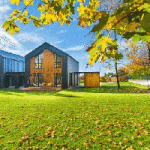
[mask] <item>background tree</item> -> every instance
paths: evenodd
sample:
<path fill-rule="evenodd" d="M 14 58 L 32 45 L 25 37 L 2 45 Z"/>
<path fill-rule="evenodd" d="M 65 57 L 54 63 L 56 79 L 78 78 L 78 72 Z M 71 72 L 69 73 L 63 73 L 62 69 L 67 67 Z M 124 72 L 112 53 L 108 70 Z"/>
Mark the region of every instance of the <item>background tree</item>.
<path fill-rule="evenodd" d="M 132 44 L 132 49 L 131 49 L 129 53 L 128 51 L 127 57 L 129 58 L 129 62 L 126 66 L 127 69 L 128 67 L 129 71 L 129 75 L 133 77 L 134 78 L 136 78 L 134 77 L 138 75 L 141 76 L 145 76 L 145 77 L 147 76 L 149 72 L 148 73 L 149 69 L 148 67 L 149 55 L 148 57 L 149 52 L 147 51 L 149 51 L 147 45 L 143 44 L 139 45 L 141 46 L 133 45 Z"/>
<path fill-rule="evenodd" d="M 118 68 L 118 72 L 119 76 L 122 76 L 129 75 L 129 69 L 126 67 L 121 66 L 121 67 Z"/>

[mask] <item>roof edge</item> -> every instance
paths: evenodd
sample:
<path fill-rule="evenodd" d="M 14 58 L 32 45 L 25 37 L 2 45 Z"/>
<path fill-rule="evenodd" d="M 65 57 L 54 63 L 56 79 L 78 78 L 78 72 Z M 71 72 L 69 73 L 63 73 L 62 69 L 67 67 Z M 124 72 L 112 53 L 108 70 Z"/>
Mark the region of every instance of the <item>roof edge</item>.
<path fill-rule="evenodd" d="M 44 42 L 44 43 L 37 47 L 33 50 L 24 56 L 24 57 L 28 58 L 28 55 L 31 55 L 29 54 L 35 51 L 39 48 L 43 46 L 49 45 L 47 46 L 51 46 L 66 54 L 68 56 L 75 60 L 78 64 L 79 62 L 78 61 L 67 53 L 60 49 L 46 42 Z M 42 49 L 44 50 L 45 48 L 45 47 Z"/>

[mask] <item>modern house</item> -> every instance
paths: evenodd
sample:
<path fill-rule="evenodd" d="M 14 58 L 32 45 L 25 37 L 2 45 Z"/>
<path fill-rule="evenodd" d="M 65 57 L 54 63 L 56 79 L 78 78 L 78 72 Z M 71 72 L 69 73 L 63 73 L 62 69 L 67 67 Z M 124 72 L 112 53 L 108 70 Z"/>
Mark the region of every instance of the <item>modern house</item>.
<path fill-rule="evenodd" d="M 79 78 L 80 74 L 84 74 L 84 87 L 99 87 L 100 85 L 100 77 L 99 72 L 79 72 L 79 62 L 65 52 L 47 43 L 43 43 L 43 44 L 35 49 L 29 53 L 24 57 L 14 54 L 6 52 L 1 50 L 0 53 L 0 88 L 4 88 L 13 87 L 17 88 L 21 86 L 24 86 L 19 90 L 59 90 L 68 88 L 73 87 L 78 87 L 80 86 L 79 82 Z"/>
<path fill-rule="evenodd" d="M 5 88 L 6 86 L 6 88 L 10 86 L 19 87 L 19 86 L 23 86 L 24 82 L 24 77 L 25 65 L 25 61 L 24 57 L 18 55 L 3 51 L 4 50 L 0 50 L 0 88 Z"/>
<path fill-rule="evenodd" d="M 79 62 L 69 55 L 61 50 L 47 43 L 45 43 L 43 44 L 32 51 L 25 56 L 25 86 L 28 87 L 54 87 L 58 88 L 65 89 L 72 85 L 77 84 L 78 84 L 78 76 L 72 73 L 74 72 L 78 72 L 79 70 Z"/>

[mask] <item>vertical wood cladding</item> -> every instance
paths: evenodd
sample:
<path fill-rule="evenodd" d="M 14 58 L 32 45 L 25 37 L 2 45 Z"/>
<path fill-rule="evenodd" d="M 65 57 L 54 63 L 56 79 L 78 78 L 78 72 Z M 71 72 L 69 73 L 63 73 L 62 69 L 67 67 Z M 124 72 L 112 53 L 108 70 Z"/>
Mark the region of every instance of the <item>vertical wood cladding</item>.
<path fill-rule="evenodd" d="M 34 66 L 35 61 L 35 57 L 32 57 L 30 60 L 30 84 L 32 85 L 33 82 L 34 84 L 34 74 L 37 73 L 43 73 L 44 77 L 44 82 L 47 83 L 52 83 L 51 87 L 52 86 L 54 86 L 54 74 L 57 73 L 62 73 L 62 68 L 54 68 L 54 53 L 47 49 L 44 49 L 43 62 L 43 69 L 35 69 Z"/>
<path fill-rule="evenodd" d="M 84 78 L 84 83 L 85 87 L 93 87 L 93 88 L 101 86 L 100 85 L 100 78 L 99 73 L 85 73 Z"/>

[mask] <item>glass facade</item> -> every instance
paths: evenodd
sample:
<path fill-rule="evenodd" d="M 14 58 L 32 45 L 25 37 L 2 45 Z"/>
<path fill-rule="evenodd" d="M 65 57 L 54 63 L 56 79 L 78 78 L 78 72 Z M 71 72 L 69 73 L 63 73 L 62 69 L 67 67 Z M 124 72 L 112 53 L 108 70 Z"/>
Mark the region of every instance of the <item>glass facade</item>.
<path fill-rule="evenodd" d="M 55 73 L 54 76 L 54 86 L 57 87 L 61 87 L 61 82 L 62 74 L 58 73 Z"/>
<path fill-rule="evenodd" d="M 8 58 L 4 58 L 4 73 L 9 72 L 24 72 L 25 68 L 25 65 L 23 61 L 16 60 Z"/>
<path fill-rule="evenodd" d="M 61 61 L 61 57 L 57 56 L 59 55 L 54 54 L 54 67 L 57 68 L 61 68 L 61 63 L 62 65 Z"/>
<path fill-rule="evenodd" d="M 36 87 L 40 87 L 43 86 L 44 81 L 43 74 L 44 73 L 37 73 L 35 74 L 34 75 L 34 82 Z"/>
<path fill-rule="evenodd" d="M 42 69 L 43 67 L 43 51 L 42 53 L 36 56 L 35 57 L 35 69 Z"/>

